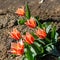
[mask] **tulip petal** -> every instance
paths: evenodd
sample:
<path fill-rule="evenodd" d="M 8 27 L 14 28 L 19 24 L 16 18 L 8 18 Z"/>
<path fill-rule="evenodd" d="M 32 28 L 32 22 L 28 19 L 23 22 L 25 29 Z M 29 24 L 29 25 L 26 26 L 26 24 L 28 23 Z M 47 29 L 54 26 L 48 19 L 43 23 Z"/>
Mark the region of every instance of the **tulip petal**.
<path fill-rule="evenodd" d="M 22 8 L 18 8 L 16 12 L 14 12 L 20 16 L 24 16 L 25 13 L 24 8 L 23 6 Z"/>
<path fill-rule="evenodd" d="M 46 34 L 45 30 L 41 29 L 39 29 L 36 31 L 36 35 L 41 39 L 42 39 L 46 38 L 47 34 Z"/>
<path fill-rule="evenodd" d="M 25 23 L 28 27 L 33 28 L 37 27 L 36 26 L 36 22 L 35 19 L 31 17 L 29 20 L 28 19 L 26 23 Z"/>

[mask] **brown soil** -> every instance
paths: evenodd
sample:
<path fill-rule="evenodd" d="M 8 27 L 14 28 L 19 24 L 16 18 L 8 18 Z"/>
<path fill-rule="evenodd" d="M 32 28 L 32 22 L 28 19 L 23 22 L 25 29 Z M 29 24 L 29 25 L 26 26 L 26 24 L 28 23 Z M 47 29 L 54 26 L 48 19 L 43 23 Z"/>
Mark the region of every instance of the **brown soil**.
<path fill-rule="evenodd" d="M 22 60 L 21 57 L 17 57 L 13 59 L 8 53 L 9 48 L 10 50 L 10 45 L 11 41 L 13 41 L 9 36 L 8 32 L 10 31 L 15 27 L 20 31 L 24 31 L 28 30 L 29 32 L 29 29 L 27 27 L 23 26 L 17 25 L 17 23 L 16 23 L 19 18 L 15 13 L 15 12 L 17 8 L 22 6 L 23 4 L 25 7 L 25 3 L 28 2 L 29 6 L 31 9 L 31 14 L 34 16 L 40 16 L 38 17 L 44 21 L 42 22 L 46 21 L 49 22 L 50 21 L 54 22 L 57 26 L 57 29 L 60 35 L 60 0 L 44 0 L 44 2 L 40 4 L 39 3 L 40 0 L 0 0 L 0 60 Z M 57 59 L 52 59 L 55 60 Z M 51 58 L 50 60 L 52 60 Z"/>

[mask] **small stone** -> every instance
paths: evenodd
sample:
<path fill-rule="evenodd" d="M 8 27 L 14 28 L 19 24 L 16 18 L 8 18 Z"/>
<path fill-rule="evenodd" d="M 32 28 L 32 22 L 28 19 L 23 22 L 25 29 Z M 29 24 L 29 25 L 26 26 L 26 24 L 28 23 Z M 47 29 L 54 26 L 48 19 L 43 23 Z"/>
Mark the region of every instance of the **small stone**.
<path fill-rule="evenodd" d="M 44 0 L 40 0 L 39 3 L 39 4 L 43 3 Z"/>

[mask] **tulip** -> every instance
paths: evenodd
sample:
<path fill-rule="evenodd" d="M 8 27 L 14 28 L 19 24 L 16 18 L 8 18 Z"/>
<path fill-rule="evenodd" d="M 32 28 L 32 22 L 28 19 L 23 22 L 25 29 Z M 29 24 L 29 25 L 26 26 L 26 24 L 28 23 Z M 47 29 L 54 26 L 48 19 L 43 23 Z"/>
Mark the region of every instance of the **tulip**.
<path fill-rule="evenodd" d="M 18 31 L 15 27 L 11 33 L 10 32 L 11 38 L 12 38 L 16 40 L 19 40 L 21 37 L 21 35 L 19 31 Z"/>
<path fill-rule="evenodd" d="M 18 8 L 16 12 L 14 12 L 20 16 L 24 16 L 25 12 L 24 7 L 23 5 L 22 8 Z"/>
<path fill-rule="evenodd" d="M 26 32 L 26 33 L 27 34 L 22 36 L 26 43 L 27 42 L 29 44 L 33 44 L 34 42 L 34 38 L 30 33 Z"/>
<path fill-rule="evenodd" d="M 47 35 L 45 31 L 45 30 L 38 28 L 40 29 L 36 30 L 36 35 L 41 39 L 45 39 Z"/>
<path fill-rule="evenodd" d="M 33 28 L 37 27 L 36 26 L 36 22 L 34 17 L 33 19 L 32 16 L 29 20 L 28 19 L 26 23 L 25 23 L 28 27 Z"/>
<path fill-rule="evenodd" d="M 23 55 L 24 51 L 24 44 L 22 40 L 20 42 L 16 43 L 11 43 L 11 53 L 14 54 L 19 55 Z"/>

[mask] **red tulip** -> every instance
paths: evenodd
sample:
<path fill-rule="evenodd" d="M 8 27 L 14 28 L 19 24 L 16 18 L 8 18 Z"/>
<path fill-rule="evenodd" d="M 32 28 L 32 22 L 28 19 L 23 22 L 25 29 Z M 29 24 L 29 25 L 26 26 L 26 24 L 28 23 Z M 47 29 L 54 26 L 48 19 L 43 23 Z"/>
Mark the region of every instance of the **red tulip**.
<path fill-rule="evenodd" d="M 24 45 L 22 40 L 21 42 L 15 43 L 11 43 L 11 53 L 14 54 L 19 55 L 23 55 L 24 51 Z"/>
<path fill-rule="evenodd" d="M 45 31 L 46 30 L 40 29 L 39 29 L 36 31 L 36 35 L 41 39 L 45 39 L 47 35 Z"/>
<path fill-rule="evenodd" d="M 26 32 L 26 35 L 22 36 L 25 41 L 29 44 L 33 44 L 34 42 L 34 38 L 30 33 Z"/>
<path fill-rule="evenodd" d="M 12 38 L 16 40 L 19 40 L 21 37 L 21 35 L 19 31 L 18 31 L 15 27 L 11 33 L 10 32 L 11 38 Z"/>
<path fill-rule="evenodd" d="M 28 21 L 27 19 L 27 22 L 25 24 L 31 28 L 35 28 L 36 27 L 36 23 L 35 19 L 31 17 Z"/>
<path fill-rule="evenodd" d="M 23 5 L 22 8 L 18 8 L 16 12 L 16 14 L 18 14 L 20 16 L 24 16 L 25 12 L 24 7 Z"/>

